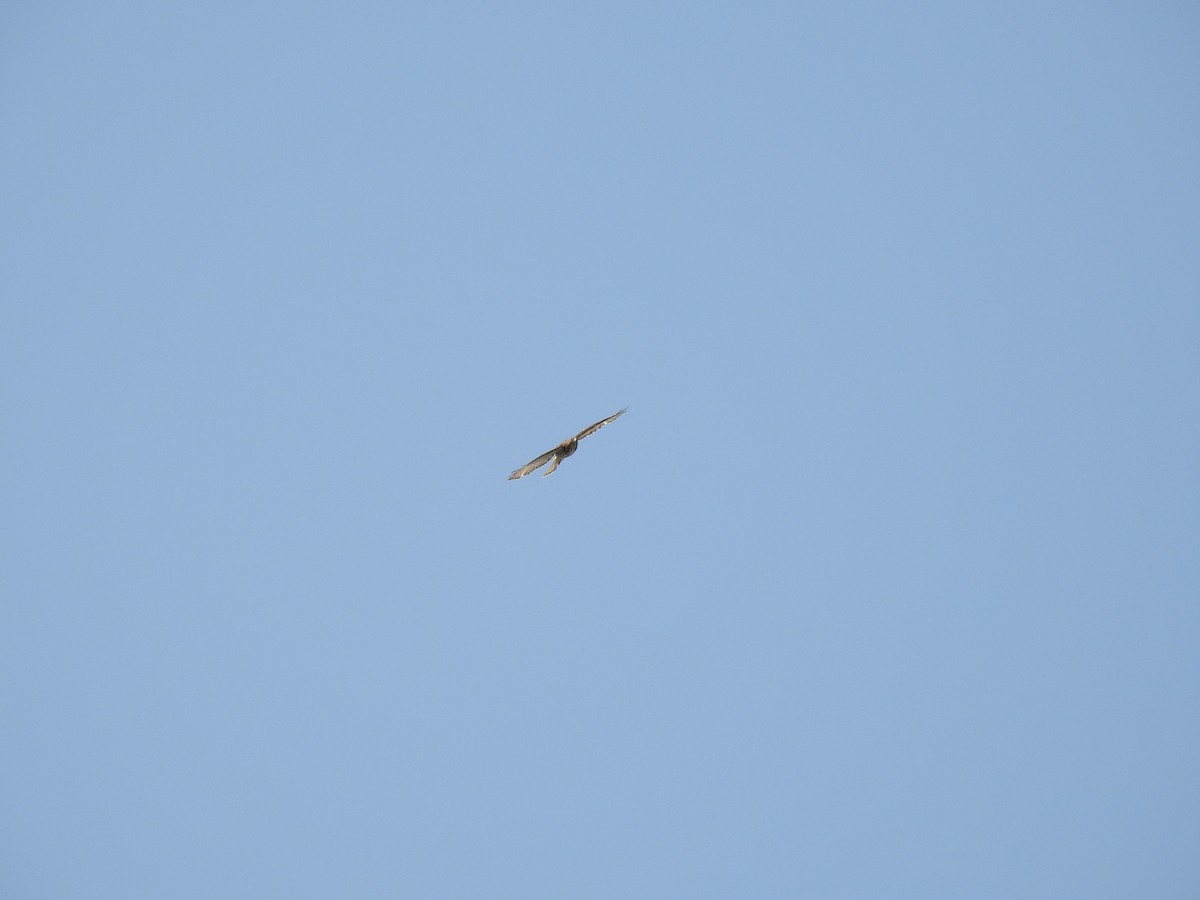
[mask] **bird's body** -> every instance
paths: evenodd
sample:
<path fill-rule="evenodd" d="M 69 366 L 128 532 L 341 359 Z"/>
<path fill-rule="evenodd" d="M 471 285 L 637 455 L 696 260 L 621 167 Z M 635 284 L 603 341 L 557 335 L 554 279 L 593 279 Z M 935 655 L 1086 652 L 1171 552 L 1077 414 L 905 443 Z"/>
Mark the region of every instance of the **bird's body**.
<path fill-rule="evenodd" d="M 552 462 L 549 469 L 543 474 L 543 478 L 556 470 L 561 461 L 576 452 L 579 440 L 583 439 L 616 419 L 628 409 L 624 408 L 613 415 L 590 426 L 573 437 L 566 439 L 556 447 L 536 458 L 526 465 L 516 470 L 509 476 L 509 480 L 518 479 L 536 470 L 548 462 Z"/>

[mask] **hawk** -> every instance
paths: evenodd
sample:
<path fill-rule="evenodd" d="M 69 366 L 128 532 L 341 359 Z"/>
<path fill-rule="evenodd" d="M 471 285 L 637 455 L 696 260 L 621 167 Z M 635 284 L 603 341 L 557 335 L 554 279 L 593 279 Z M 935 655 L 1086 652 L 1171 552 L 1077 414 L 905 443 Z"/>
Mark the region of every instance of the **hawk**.
<path fill-rule="evenodd" d="M 627 411 L 627 406 L 614 414 L 586 428 L 571 438 L 565 440 L 556 447 L 536 458 L 524 466 L 516 470 L 509 476 L 509 480 L 515 480 L 531 473 L 553 459 L 553 463 L 547 471 L 543 473 L 543 477 L 547 476 L 555 470 L 563 459 L 571 455 L 576 451 L 578 442 L 616 419 Z"/>

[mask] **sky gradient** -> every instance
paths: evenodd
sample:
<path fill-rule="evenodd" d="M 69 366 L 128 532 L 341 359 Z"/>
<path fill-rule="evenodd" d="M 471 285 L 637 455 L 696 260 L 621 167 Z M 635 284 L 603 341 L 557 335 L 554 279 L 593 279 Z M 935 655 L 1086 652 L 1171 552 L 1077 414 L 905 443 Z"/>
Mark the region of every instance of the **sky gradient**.
<path fill-rule="evenodd" d="M 13 898 L 640 897 L 1189 898 L 1200 894 L 1200 10 L 1188 3 L 298 4 L 6 3 L 0 26 L 0 894 Z M 552 477 L 507 481 L 511 470 L 624 405 L 630 412 L 584 442 Z"/>

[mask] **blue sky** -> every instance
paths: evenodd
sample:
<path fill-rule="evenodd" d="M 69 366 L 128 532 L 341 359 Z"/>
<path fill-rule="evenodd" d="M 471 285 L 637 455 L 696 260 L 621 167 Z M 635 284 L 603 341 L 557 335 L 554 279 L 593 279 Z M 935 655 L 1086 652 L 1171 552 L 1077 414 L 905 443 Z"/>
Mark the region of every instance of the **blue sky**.
<path fill-rule="evenodd" d="M 1193 897 L 1200 893 L 1200 415 L 1200 15 L 1191 3 L 179 4 L 8 3 L 0 16 L 0 886 L 11 898 L 514 897 Z M 623 405 L 630 413 L 586 442 L 552 477 L 507 481 L 510 470 Z"/>

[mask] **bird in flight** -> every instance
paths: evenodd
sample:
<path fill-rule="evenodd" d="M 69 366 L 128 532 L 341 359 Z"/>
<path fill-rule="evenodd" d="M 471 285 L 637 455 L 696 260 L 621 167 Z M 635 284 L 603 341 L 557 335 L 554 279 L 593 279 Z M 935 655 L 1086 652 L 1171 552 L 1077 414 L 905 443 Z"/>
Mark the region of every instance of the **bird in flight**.
<path fill-rule="evenodd" d="M 509 476 L 509 480 L 515 480 L 531 473 L 553 459 L 553 463 L 543 476 L 547 476 L 555 470 L 563 459 L 571 455 L 576 451 L 578 442 L 613 421 L 627 411 L 626 407 L 616 413 L 586 428 L 530 462 L 526 465 L 516 470 Z"/>

